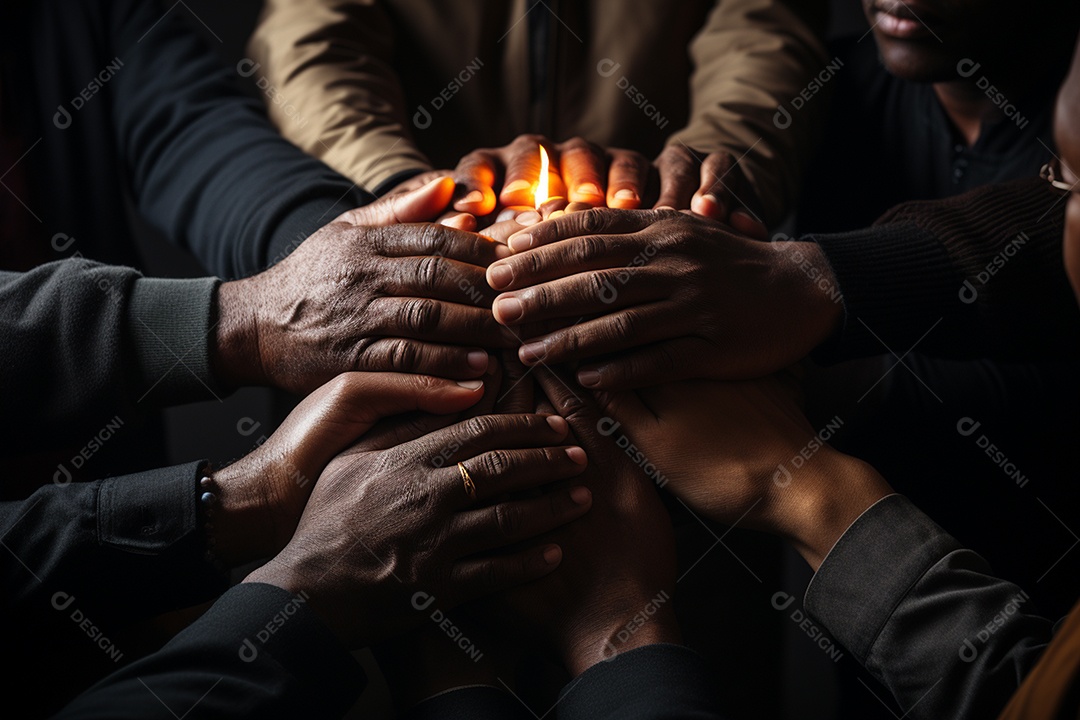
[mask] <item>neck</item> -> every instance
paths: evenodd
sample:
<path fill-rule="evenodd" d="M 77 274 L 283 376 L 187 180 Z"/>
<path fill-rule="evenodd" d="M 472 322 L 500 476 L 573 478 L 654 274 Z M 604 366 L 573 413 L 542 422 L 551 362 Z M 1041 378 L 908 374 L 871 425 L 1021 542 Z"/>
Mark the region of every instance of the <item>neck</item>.
<path fill-rule="evenodd" d="M 978 140 L 984 121 L 993 119 L 1001 111 L 973 81 L 965 80 L 934 84 L 934 91 L 946 114 L 967 145 L 971 146 Z"/>

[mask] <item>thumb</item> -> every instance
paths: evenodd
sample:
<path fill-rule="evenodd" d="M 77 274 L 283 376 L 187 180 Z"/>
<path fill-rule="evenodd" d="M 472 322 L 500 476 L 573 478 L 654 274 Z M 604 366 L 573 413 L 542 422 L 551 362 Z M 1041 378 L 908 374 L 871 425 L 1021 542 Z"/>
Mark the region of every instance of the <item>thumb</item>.
<path fill-rule="evenodd" d="M 435 179 L 418 189 L 409 192 L 386 196 L 368 205 L 351 211 L 339 219 L 358 225 L 367 225 L 382 226 L 403 223 L 433 222 L 447 207 L 453 195 L 455 185 L 452 177 L 444 176 Z"/>

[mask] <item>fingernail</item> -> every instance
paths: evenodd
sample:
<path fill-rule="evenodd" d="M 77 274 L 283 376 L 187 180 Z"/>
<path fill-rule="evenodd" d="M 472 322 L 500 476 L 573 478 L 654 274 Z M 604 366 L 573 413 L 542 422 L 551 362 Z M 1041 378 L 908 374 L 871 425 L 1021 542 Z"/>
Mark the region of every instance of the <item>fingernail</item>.
<path fill-rule="evenodd" d="M 515 322 L 524 314 L 524 307 L 520 300 L 514 297 L 499 299 L 495 304 L 496 310 L 501 319 L 505 322 Z"/>
<path fill-rule="evenodd" d="M 529 181 L 521 179 L 510 182 L 504 186 L 502 192 L 505 193 L 513 193 L 525 191 L 531 191 L 533 186 Z"/>
<path fill-rule="evenodd" d="M 489 284 L 495 289 L 501 289 L 510 285 L 513 280 L 513 269 L 507 265 L 495 265 L 489 266 L 488 273 Z"/>
<path fill-rule="evenodd" d="M 662 206 L 658 206 L 654 209 L 656 210 L 661 211 L 675 211 L 675 207 L 668 205 L 663 205 Z"/>
<path fill-rule="evenodd" d="M 577 195 L 603 196 L 598 186 L 593 183 L 585 183 L 577 186 Z"/>
<path fill-rule="evenodd" d="M 485 370 L 488 366 L 488 353 L 484 351 L 470 351 L 467 356 L 467 361 L 470 368 L 474 370 L 481 371 Z"/>
<path fill-rule="evenodd" d="M 600 373 L 594 370 L 583 370 L 578 373 L 577 378 L 580 385 L 587 387 L 593 387 L 599 384 L 601 378 Z"/>
<path fill-rule="evenodd" d="M 458 381 L 457 385 L 470 390 L 475 390 L 480 388 L 484 385 L 482 380 L 467 380 L 465 381 Z"/>
<path fill-rule="evenodd" d="M 560 209 L 561 210 L 556 210 L 552 212 L 548 215 L 548 220 L 551 220 L 559 218 L 565 215 L 565 211 Z"/>
<path fill-rule="evenodd" d="M 637 193 L 633 190 L 628 188 L 618 190 L 614 195 L 613 198 L 617 200 L 624 200 L 637 201 L 640 199 Z"/>
<path fill-rule="evenodd" d="M 552 429 L 561 435 L 564 435 L 568 430 L 568 425 L 565 419 L 560 416 L 554 415 L 546 416 L 546 421 Z"/>
<path fill-rule="evenodd" d="M 475 190 L 470 192 L 463 198 L 461 202 L 473 204 L 478 204 L 483 202 L 484 196 L 482 192 L 478 190 Z"/>
<path fill-rule="evenodd" d="M 579 486 L 572 489 L 569 494 L 572 500 L 579 505 L 585 505 L 591 500 L 591 492 L 587 487 Z"/>
<path fill-rule="evenodd" d="M 573 446 L 566 449 L 565 451 L 570 460 L 576 464 L 583 465 L 587 463 L 587 457 L 585 452 L 581 447 Z"/>
<path fill-rule="evenodd" d="M 515 252 L 523 252 L 531 248 L 533 240 L 531 234 L 525 233 L 519 233 L 511 236 L 508 240 L 509 247 Z"/>
<path fill-rule="evenodd" d="M 546 355 L 546 349 L 543 343 L 529 343 L 521 347 L 519 351 L 519 356 L 523 362 L 530 363 L 534 363 L 542 360 Z"/>
<path fill-rule="evenodd" d="M 552 545 L 545 549 L 542 556 L 548 565 L 555 565 L 559 563 L 562 557 L 562 552 L 560 547 L 556 545 Z"/>
<path fill-rule="evenodd" d="M 527 211 L 517 215 L 514 219 L 519 225 L 528 226 L 534 225 L 542 220 L 540 214 L 535 211 Z"/>

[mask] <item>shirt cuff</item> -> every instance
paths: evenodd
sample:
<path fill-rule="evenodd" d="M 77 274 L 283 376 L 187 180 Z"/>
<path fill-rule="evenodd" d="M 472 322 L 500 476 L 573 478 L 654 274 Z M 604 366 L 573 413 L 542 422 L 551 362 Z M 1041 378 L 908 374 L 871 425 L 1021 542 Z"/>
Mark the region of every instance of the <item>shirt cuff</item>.
<path fill-rule="evenodd" d="M 897 607 L 916 583 L 945 556 L 961 547 L 957 541 L 902 495 L 894 494 L 883 498 L 865 511 L 837 541 L 812 579 L 804 598 L 804 608 L 863 664 L 866 660 L 874 643 Z"/>
<path fill-rule="evenodd" d="M 402 715 L 403 720 L 471 720 L 488 717 L 506 719 L 520 718 L 522 720 L 533 717 L 527 707 L 502 689 L 486 685 L 475 685 L 450 689 L 426 699 L 414 706 Z"/>
<path fill-rule="evenodd" d="M 686 647 L 669 644 L 653 644 L 616 655 L 613 659 L 597 663 L 564 688 L 559 697 L 559 720 L 613 720 L 665 718 L 706 719 L 719 718 L 718 703 L 714 688 L 715 684 L 702 657 Z"/>
<path fill-rule="evenodd" d="M 139 370 L 141 390 L 153 404 L 163 406 L 210 399 L 223 393 L 211 375 L 209 353 L 214 297 L 219 282 L 216 278 L 181 279 L 139 278 L 134 284 L 128 302 L 126 320 L 126 337 L 132 348 Z"/>
<path fill-rule="evenodd" d="M 880 225 L 845 233 L 806 236 L 799 240 L 817 242 L 833 272 L 842 297 L 844 313 L 841 329 L 813 353 L 814 360 L 827 363 L 887 353 L 889 348 L 901 354 L 912 346 L 948 311 L 958 309 L 963 280 L 953 271 L 953 262 L 942 245 L 931 234 L 912 223 Z"/>

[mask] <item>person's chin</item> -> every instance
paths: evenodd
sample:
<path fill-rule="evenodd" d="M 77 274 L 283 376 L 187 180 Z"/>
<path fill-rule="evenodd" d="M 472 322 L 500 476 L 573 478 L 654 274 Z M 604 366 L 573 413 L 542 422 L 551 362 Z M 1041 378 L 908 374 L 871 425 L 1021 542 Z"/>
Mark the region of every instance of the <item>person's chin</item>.
<path fill-rule="evenodd" d="M 890 74 L 908 81 L 922 83 L 934 83 L 957 79 L 956 60 L 944 57 L 923 40 L 902 40 L 886 37 L 876 37 L 881 58 L 886 69 Z"/>

